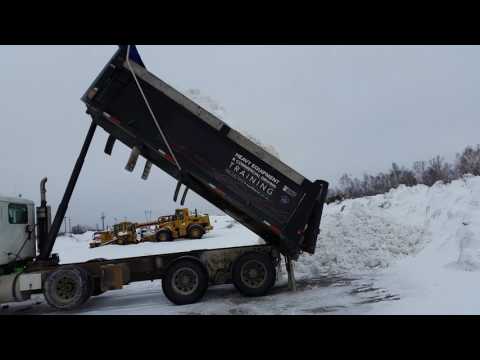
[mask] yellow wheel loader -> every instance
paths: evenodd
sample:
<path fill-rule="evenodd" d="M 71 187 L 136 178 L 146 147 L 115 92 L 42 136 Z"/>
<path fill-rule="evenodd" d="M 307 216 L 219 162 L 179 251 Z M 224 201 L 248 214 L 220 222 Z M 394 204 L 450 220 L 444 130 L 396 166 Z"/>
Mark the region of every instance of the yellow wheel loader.
<path fill-rule="evenodd" d="M 115 224 L 112 231 L 100 231 L 94 233 L 92 242 L 90 244 L 90 248 L 94 248 L 108 245 L 112 244 L 123 245 L 134 244 L 138 242 L 136 236 L 136 226 L 138 225 L 130 222 L 120 222 L 122 223 Z"/>
<path fill-rule="evenodd" d="M 185 209 L 177 209 L 174 216 L 169 216 L 159 217 L 155 236 L 155 240 L 159 242 L 167 241 L 171 241 L 175 239 L 182 238 L 198 239 L 202 238 L 204 234 L 213 229 L 208 215 L 199 215 L 196 210 L 194 214 L 190 214 L 189 209 L 183 208 Z"/>

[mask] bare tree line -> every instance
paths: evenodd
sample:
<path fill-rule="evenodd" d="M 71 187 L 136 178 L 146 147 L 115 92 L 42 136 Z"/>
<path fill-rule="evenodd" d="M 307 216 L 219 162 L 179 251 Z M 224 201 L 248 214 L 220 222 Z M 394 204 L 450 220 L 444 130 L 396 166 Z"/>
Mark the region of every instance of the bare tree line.
<path fill-rule="evenodd" d="M 375 175 L 365 174 L 362 179 L 345 174 L 340 178 L 338 186 L 331 189 L 327 199 L 328 203 L 367 196 L 371 196 L 385 193 L 401 185 L 410 186 L 414 186 L 420 184 L 431 186 L 440 181 L 447 183 L 460 178 L 467 174 L 476 176 L 480 176 L 480 144 L 475 147 L 467 146 L 461 153 L 457 154 L 453 164 L 446 162 L 443 157 L 437 156 L 427 161 L 418 161 L 414 163 L 410 169 L 402 167 L 393 162 L 391 169 L 386 172 L 381 172 Z"/>

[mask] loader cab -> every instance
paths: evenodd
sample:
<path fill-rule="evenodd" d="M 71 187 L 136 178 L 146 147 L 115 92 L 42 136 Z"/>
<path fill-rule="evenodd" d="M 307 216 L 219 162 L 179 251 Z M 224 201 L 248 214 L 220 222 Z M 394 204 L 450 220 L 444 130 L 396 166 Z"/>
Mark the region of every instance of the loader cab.
<path fill-rule="evenodd" d="M 188 218 L 188 210 L 186 209 L 177 209 L 175 213 L 175 220 L 176 220 L 181 223 L 187 220 Z"/>
<path fill-rule="evenodd" d="M 35 257 L 37 252 L 36 245 L 34 209 L 34 202 L 29 200 L 20 198 L 0 197 L 0 268 L 4 266 L 16 263 L 20 263 Z"/>

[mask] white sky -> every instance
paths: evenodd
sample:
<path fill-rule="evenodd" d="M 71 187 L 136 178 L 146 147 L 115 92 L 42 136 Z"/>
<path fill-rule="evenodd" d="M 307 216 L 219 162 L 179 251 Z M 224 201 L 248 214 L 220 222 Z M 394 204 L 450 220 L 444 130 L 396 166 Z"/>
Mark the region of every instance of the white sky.
<path fill-rule="evenodd" d="M 478 143 L 480 104 L 478 97 L 480 50 L 479 46 L 137 46 L 150 71 L 181 91 L 193 88 L 214 99 L 225 108 L 229 125 L 252 134 L 263 143 L 273 145 L 280 153 L 282 160 L 310 179 L 324 179 L 334 184 L 343 173 L 347 172 L 355 176 L 386 170 L 393 161 L 409 167 L 416 160 L 426 160 L 438 154 L 450 159 L 467 145 Z M 80 98 L 115 50 L 117 46 L 0 46 L 0 193 L 11 196 L 20 194 L 39 203 L 39 180 L 48 175 L 47 198 L 55 210 L 59 202 L 90 122 Z M 102 153 L 107 135 L 99 128 L 71 202 L 69 213 L 73 223 L 99 224 L 101 211 L 107 214 L 106 224 L 112 224 L 115 219 L 145 220 L 144 209 L 152 209 L 155 216 L 173 211 L 175 205 L 172 200 L 175 181 L 155 167 L 147 183 L 140 179 L 142 164 L 131 174 L 123 171 L 129 152 L 121 143 L 116 145 L 111 159 Z M 187 199 L 187 206 L 214 213 L 214 207 L 190 193 Z"/>

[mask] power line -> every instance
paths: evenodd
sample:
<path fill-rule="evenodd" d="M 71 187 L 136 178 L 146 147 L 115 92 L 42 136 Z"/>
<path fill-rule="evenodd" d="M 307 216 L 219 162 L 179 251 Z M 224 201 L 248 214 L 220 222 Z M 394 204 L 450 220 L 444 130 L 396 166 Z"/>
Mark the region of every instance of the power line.
<path fill-rule="evenodd" d="M 144 211 L 145 213 L 146 222 L 150 222 L 151 220 L 152 214 L 152 210 L 146 210 Z"/>
<path fill-rule="evenodd" d="M 68 232 L 67 229 L 67 225 L 69 225 L 70 232 L 71 234 L 71 217 L 64 216 L 66 217 L 64 217 L 65 227 L 65 234 L 66 236 Z"/>
<path fill-rule="evenodd" d="M 104 224 L 105 217 L 106 217 L 104 213 L 102 212 L 101 216 L 102 224 L 102 231 L 106 230 L 105 229 L 105 222 Z"/>

